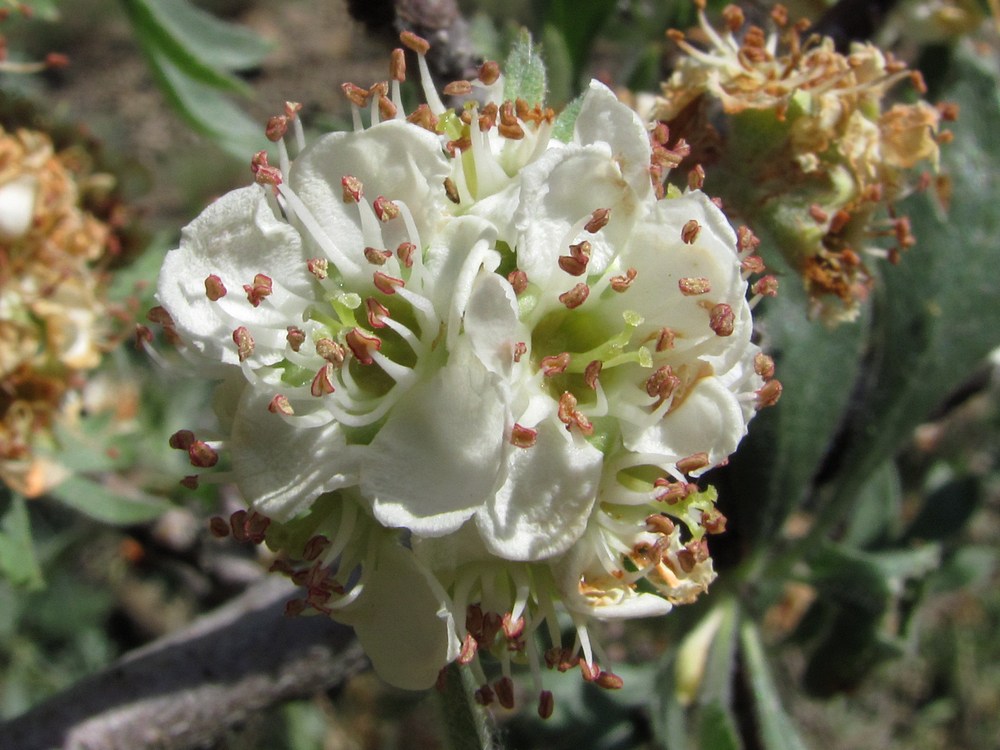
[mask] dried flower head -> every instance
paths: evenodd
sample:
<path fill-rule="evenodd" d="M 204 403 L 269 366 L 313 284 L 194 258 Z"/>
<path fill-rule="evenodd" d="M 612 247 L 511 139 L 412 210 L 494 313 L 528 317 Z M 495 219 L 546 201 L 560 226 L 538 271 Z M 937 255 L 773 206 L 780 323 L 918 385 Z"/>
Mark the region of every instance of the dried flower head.
<path fill-rule="evenodd" d="M 700 10 L 700 34 L 709 41 L 708 49 L 698 49 L 680 32 L 670 33 L 683 54 L 651 116 L 692 147 L 691 160 L 707 166 L 724 199 L 779 248 L 789 262 L 801 273 L 817 314 L 832 322 L 854 318 L 872 282 L 863 259 L 866 255 L 894 259 L 914 241 L 905 218 L 894 213 L 894 203 L 912 187 L 911 170 L 922 164 L 938 168 L 940 110 L 921 100 L 913 104 L 889 104 L 888 91 L 899 82 L 909 79 L 919 91 L 923 89 L 919 75 L 871 44 L 855 43 L 847 55 L 835 51 L 833 40 L 816 35 L 804 37 L 802 23 L 790 27 L 781 13 L 771 14 L 779 28 L 769 34 L 759 27 L 746 25 L 741 14 L 726 12 L 727 30 L 717 33 Z"/>

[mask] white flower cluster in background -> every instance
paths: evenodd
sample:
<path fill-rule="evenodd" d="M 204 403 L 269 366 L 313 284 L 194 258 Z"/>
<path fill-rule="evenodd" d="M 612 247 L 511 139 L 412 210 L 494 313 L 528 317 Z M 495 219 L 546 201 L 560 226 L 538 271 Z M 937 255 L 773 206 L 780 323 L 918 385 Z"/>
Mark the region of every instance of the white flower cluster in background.
<path fill-rule="evenodd" d="M 418 57 L 427 103 L 405 117 L 398 87 L 404 76 L 403 51 L 393 53 L 392 81 L 366 90 L 344 86 L 355 105 L 355 130 L 326 135 L 305 148 L 294 104 L 268 126 L 280 154 L 276 167 L 261 153 L 254 160 L 256 184 L 224 195 L 184 230 L 180 247 L 166 255 L 158 286 L 158 318 L 175 338 L 192 371 L 219 378 L 220 441 L 178 432 L 173 441 L 199 467 L 211 467 L 222 452 L 250 510 L 231 519 L 236 536 L 266 543 L 282 553 L 274 565 L 305 587 L 292 611 L 320 611 L 353 626 L 380 676 L 396 686 L 425 689 L 454 659 L 476 671 L 480 701 L 512 704 L 511 661 L 526 662 L 534 672 L 542 716 L 551 712 L 551 694 L 541 688 L 540 668 L 580 668 L 584 677 L 608 688 L 620 686 L 592 633 L 593 620 L 660 615 L 702 593 L 715 576 L 705 536 L 723 529 L 712 491 L 692 481 L 734 452 L 756 408 L 778 397 L 771 361 L 753 344 L 744 265 L 752 242 L 740 242 L 722 212 L 698 189 L 657 199 L 650 176 L 652 149 L 646 127 L 605 85 L 592 83 L 572 124 L 548 110 L 503 98 L 504 77 L 488 62 L 476 81 L 451 84 L 445 93 L 476 95 L 459 113 L 444 108 L 426 74 L 423 39 L 403 35 Z M 479 657 L 486 650 L 498 658 L 503 677 L 488 685 Z M 290 162 L 282 137 L 293 126 L 300 151 Z M 565 125 L 567 141 L 552 136 Z"/>

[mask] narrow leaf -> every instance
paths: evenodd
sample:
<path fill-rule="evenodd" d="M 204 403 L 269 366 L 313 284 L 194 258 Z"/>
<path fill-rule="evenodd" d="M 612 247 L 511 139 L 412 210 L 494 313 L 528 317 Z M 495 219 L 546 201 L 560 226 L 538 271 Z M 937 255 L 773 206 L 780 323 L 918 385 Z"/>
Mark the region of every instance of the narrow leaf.
<path fill-rule="evenodd" d="M 767 661 L 757 628 L 751 621 L 745 621 L 741 628 L 740 637 L 750 685 L 754 698 L 754 713 L 760 733 L 763 750 L 806 750 L 806 746 L 798 734 L 790 718 L 784 710 L 772 675 Z"/>
<path fill-rule="evenodd" d="M 172 507 L 166 500 L 142 493 L 126 496 L 94 481 L 81 476 L 74 476 L 59 485 L 48 494 L 64 505 L 99 521 L 110 524 L 125 525 L 147 521 L 158 517 Z"/>
<path fill-rule="evenodd" d="M 0 520 L 0 573 L 16 586 L 32 589 L 41 588 L 44 584 L 42 574 L 35 554 L 26 499 L 19 495 L 14 495 L 6 511 Z"/>
<path fill-rule="evenodd" d="M 519 35 L 513 46 L 504 66 L 505 75 L 504 98 L 512 101 L 520 98 L 525 100 L 529 106 L 544 104 L 547 90 L 545 66 L 528 32 L 524 30 Z"/>

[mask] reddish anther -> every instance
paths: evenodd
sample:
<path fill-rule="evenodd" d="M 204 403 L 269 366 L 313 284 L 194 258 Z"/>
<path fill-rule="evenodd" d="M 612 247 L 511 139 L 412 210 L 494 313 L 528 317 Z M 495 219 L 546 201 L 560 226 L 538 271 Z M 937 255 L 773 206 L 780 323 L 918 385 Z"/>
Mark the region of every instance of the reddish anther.
<path fill-rule="evenodd" d="M 427 40 L 410 31 L 403 31 L 400 35 L 400 40 L 406 47 L 420 55 L 426 55 L 431 45 Z"/>
<path fill-rule="evenodd" d="M 272 413 L 285 415 L 286 416 L 292 416 L 294 411 L 287 397 L 281 394 L 276 394 L 269 403 L 268 407 L 268 411 Z"/>
<path fill-rule="evenodd" d="M 615 689 L 621 689 L 624 683 L 623 679 L 619 676 L 611 672 L 603 671 L 595 678 L 595 683 L 601 688 L 614 690 Z"/>
<path fill-rule="evenodd" d="M 216 301 L 227 295 L 227 289 L 219 276 L 212 274 L 205 278 L 205 288 L 207 298 L 212 301 Z"/>
<path fill-rule="evenodd" d="M 610 285 L 613 291 L 621 293 L 627 290 L 631 285 L 637 276 L 637 270 L 633 268 L 629 268 L 624 275 L 615 276 L 610 279 Z"/>
<path fill-rule="evenodd" d="M 377 300 L 370 296 L 366 301 L 367 318 L 369 325 L 373 328 L 384 328 L 386 325 L 384 318 L 390 317 L 389 310 Z"/>
<path fill-rule="evenodd" d="M 645 386 L 646 393 L 652 397 L 658 397 L 659 403 L 671 397 L 676 389 L 681 385 L 681 379 L 674 374 L 670 365 L 664 365 L 652 373 L 646 381 Z"/>
<path fill-rule="evenodd" d="M 674 348 L 676 335 L 673 330 L 667 327 L 663 327 L 657 335 L 656 346 L 656 352 L 662 352 Z"/>
<path fill-rule="evenodd" d="M 755 405 L 758 410 L 764 408 L 775 405 L 780 398 L 782 391 L 782 384 L 776 379 L 771 379 L 760 389 L 756 393 L 756 398 Z"/>
<path fill-rule="evenodd" d="M 564 352 L 557 355 L 552 355 L 541 358 L 540 367 L 545 377 L 552 377 L 564 373 L 571 361 L 570 353 Z"/>
<path fill-rule="evenodd" d="M 514 705 L 514 688 L 512 678 L 505 676 L 494 682 L 494 688 L 497 699 L 500 705 L 507 709 L 513 709 Z"/>
<path fill-rule="evenodd" d="M 522 294 L 526 289 L 528 285 L 528 278 L 525 272 L 516 268 L 508 274 L 507 279 L 511 285 L 516 295 Z"/>
<path fill-rule="evenodd" d="M 373 201 L 373 208 L 379 220 L 383 222 L 387 222 L 399 216 L 400 212 L 399 206 L 389 199 L 380 195 Z"/>
<path fill-rule="evenodd" d="M 569 309 L 574 309 L 580 306 L 585 302 L 589 295 L 590 289 L 586 284 L 581 282 L 576 285 L 570 290 L 558 296 L 559 301 Z"/>
<path fill-rule="evenodd" d="M 370 95 L 369 91 L 352 83 L 346 82 L 340 85 L 345 96 L 354 106 L 363 107 L 367 106 Z"/>
<path fill-rule="evenodd" d="M 593 234 L 601 230 L 609 223 L 611 212 L 610 208 L 598 208 L 592 213 L 591 218 L 584 227 L 585 231 Z"/>
<path fill-rule="evenodd" d="M 230 527 L 227 521 L 223 518 L 219 516 L 215 516 L 210 519 L 209 526 L 210 533 L 216 538 L 225 538 L 229 536 L 230 532 Z"/>
<path fill-rule="evenodd" d="M 773 297 L 777 296 L 779 283 L 777 277 L 769 274 L 759 279 L 753 284 L 752 291 L 756 294 L 764 296 Z"/>
<path fill-rule="evenodd" d="M 368 262 L 374 265 L 382 266 L 392 256 L 392 252 L 388 250 L 380 250 L 373 247 L 364 247 L 364 253 L 365 257 Z"/>
<path fill-rule="evenodd" d="M 404 49 L 397 48 L 392 51 L 390 58 L 390 78 L 395 81 L 400 82 L 405 81 L 406 73 L 406 66 Z"/>
<path fill-rule="evenodd" d="M 583 435 L 588 436 L 592 435 L 594 431 L 594 427 L 584 414 L 577 409 L 578 402 L 575 396 L 571 393 L 567 391 L 560 397 L 557 414 L 559 418 L 569 432 L 573 427 L 577 427 Z"/>
<path fill-rule="evenodd" d="M 523 448 L 529 448 L 535 445 L 538 434 L 537 430 L 523 426 L 515 422 L 511 431 L 510 443 L 516 447 Z"/>
<path fill-rule="evenodd" d="M 645 520 L 647 530 L 653 533 L 657 533 L 669 536 L 675 531 L 675 525 L 672 520 L 665 515 L 661 514 L 650 514 Z"/>
<path fill-rule="evenodd" d="M 311 395 L 318 398 L 331 393 L 335 391 L 333 379 L 335 371 L 334 365 L 326 363 L 318 370 L 311 383 L 310 391 Z"/>
<path fill-rule="evenodd" d="M 486 85 L 491 85 L 497 81 L 501 72 L 499 64 L 494 61 L 486 61 L 480 66 L 478 73 L 478 80 Z"/>
<path fill-rule="evenodd" d="M 448 96 L 462 96 L 470 94 L 472 91 L 472 84 L 466 80 L 458 80 L 449 83 L 443 87 L 443 93 Z"/>
<path fill-rule="evenodd" d="M 191 464 L 199 468 L 210 468 L 216 465 L 218 461 L 218 455 L 216 451 L 205 442 L 196 440 L 188 448 L 189 459 Z"/>
<path fill-rule="evenodd" d="M 286 340 L 293 351 L 298 352 L 302 344 L 305 342 L 306 338 L 304 331 L 294 326 L 289 326 L 286 330 Z"/>
<path fill-rule="evenodd" d="M 540 691 L 538 707 L 537 711 L 540 718 L 547 719 L 551 717 L 554 709 L 554 700 L 552 692 L 547 690 Z"/>
<path fill-rule="evenodd" d="M 195 436 L 193 432 L 189 430 L 183 429 L 176 432 L 170 436 L 168 443 L 171 448 L 179 450 L 188 450 L 191 444 L 195 442 Z"/>
<path fill-rule="evenodd" d="M 457 658 L 457 662 L 461 665 L 466 665 L 472 662 L 476 655 L 478 650 L 478 643 L 472 633 L 467 633 L 463 641 L 460 652 Z"/>
<path fill-rule="evenodd" d="M 754 372 L 766 381 L 772 379 L 775 373 L 775 367 L 774 360 L 769 356 L 759 351 L 754 358 Z"/>
<path fill-rule="evenodd" d="M 344 203 L 359 202 L 363 198 L 364 192 L 362 182 L 356 177 L 349 175 L 345 175 L 341 181 L 342 185 L 343 199 Z"/>
<path fill-rule="evenodd" d="M 402 288 L 406 285 L 403 280 L 386 274 L 380 271 L 374 272 L 373 281 L 376 288 L 383 293 L 389 295 L 394 294 L 397 288 Z"/>
<path fill-rule="evenodd" d="M 313 258 L 308 260 L 307 261 L 307 269 L 316 279 L 321 281 L 327 278 L 328 274 L 328 260 L 324 258 Z"/>
<path fill-rule="evenodd" d="M 275 142 L 279 141 L 286 135 L 288 124 L 288 118 L 284 115 L 277 115 L 270 118 L 266 124 L 265 134 L 269 141 Z"/>
<path fill-rule="evenodd" d="M 584 381 L 591 390 L 597 390 L 598 379 L 603 367 L 603 362 L 600 360 L 592 360 L 586 367 L 584 373 Z"/>
<path fill-rule="evenodd" d="M 411 268 L 413 264 L 413 259 L 414 253 L 417 249 L 415 244 L 410 242 L 403 242 L 397 247 L 396 254 L 401 264 L 406 268 Z"/>
<path fill-rule="evenodd" d="M 700 232 L 701 226 L 695 219 L 691 219 L 684 224 L 681 231 L 681 239 L 686 244 L 693 244 L 697 239 Z"/>
<path fill-rule="evenodd" d="M 724 303 L 720 303 L 712 307 L 709 313 L 710 328 L 719 336 L 724 337 L 732 335 L 734 331 L 735 321 L 735 315 L 730 305 Z"/>
<path fill-rule="evenodd" d="M 246 327 L 240 326 L 233 331 L 232 338 L 237 347 L 238 357 L 241 363 L 251 356 L 254 350 L 255 343 L 253 338 L 249 331 Z"/>
<path fill-rule="evenodd" d="M 694 471 L 705 468 L 709 466 L 709 458 L 707 453 L 703 452 L 699 452 L 678 460 L 676 464 L 677 469 L 683 473 L 688 474 Z"/>
<path fill-rule="evenodd" d="M 354 356 L 361 365 L 369 365 L 373 363 L 372 352 L 380 350 L 382 343 L 379 338 L 366 334 L 358 328 L 354 328 L 346 334 L 345 339 Z"/>
<path fill-rule="evenodd" d="M 711 291 L 711 284 L 709 279 L 704 277 L 685 277 L 678 280 L 678 286 L 681 293 L 686 296 L 695 296 L 705 294 Z"/>
<path fill-rule="evenodd" d="M 698 164 L 688 172 L 688 185 L 691 190 L 699 190 L 703 188 L 705 179 L 705 171 L 702 165 Z"/>
<path fill-rule="evenodd" d="M 265 298 L 271 295 L 273 283 L 271 278 L 263 274 L 257 273 L 254 278 L 252 284 L 244 284 L 243 287 L 248 299 L 252 306 L 258 307 Z"/>
<path fill-rule="evenodd" d="M 346 357 L 346 350 L 341 344 L 329 338 L 321 338 L 316 341 L 315 348 L 317 354 L 336 368 L 340 368 Z"/>

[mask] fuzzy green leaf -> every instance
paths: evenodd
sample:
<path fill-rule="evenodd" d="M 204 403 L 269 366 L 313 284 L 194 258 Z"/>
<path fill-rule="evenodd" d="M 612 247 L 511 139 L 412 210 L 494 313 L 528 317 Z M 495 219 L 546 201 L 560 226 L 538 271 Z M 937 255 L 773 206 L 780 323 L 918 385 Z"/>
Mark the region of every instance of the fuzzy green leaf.
<path fill-rule="evenodd" d="M 547 83 L 545 66 L 534 44 L 530 34 L 526 29 L 519 34 L 504 65 L 505 78 L 504 99 L 513 101 L 519 98 L 525 100 L 529 106 L 544 105 L 547 91 Z"/>
<path fill-rule="evenodd" d="M 171 504 L 163 499 L 143 493 L 126 496 L 85 477 L 75 475 L 59 485 L 49 493 L 51 497 L 57 500 L 62 504 L 101 522 L 118 525 L 126 525 L 151 520 L 158 517 L 171 508 Z"/>

